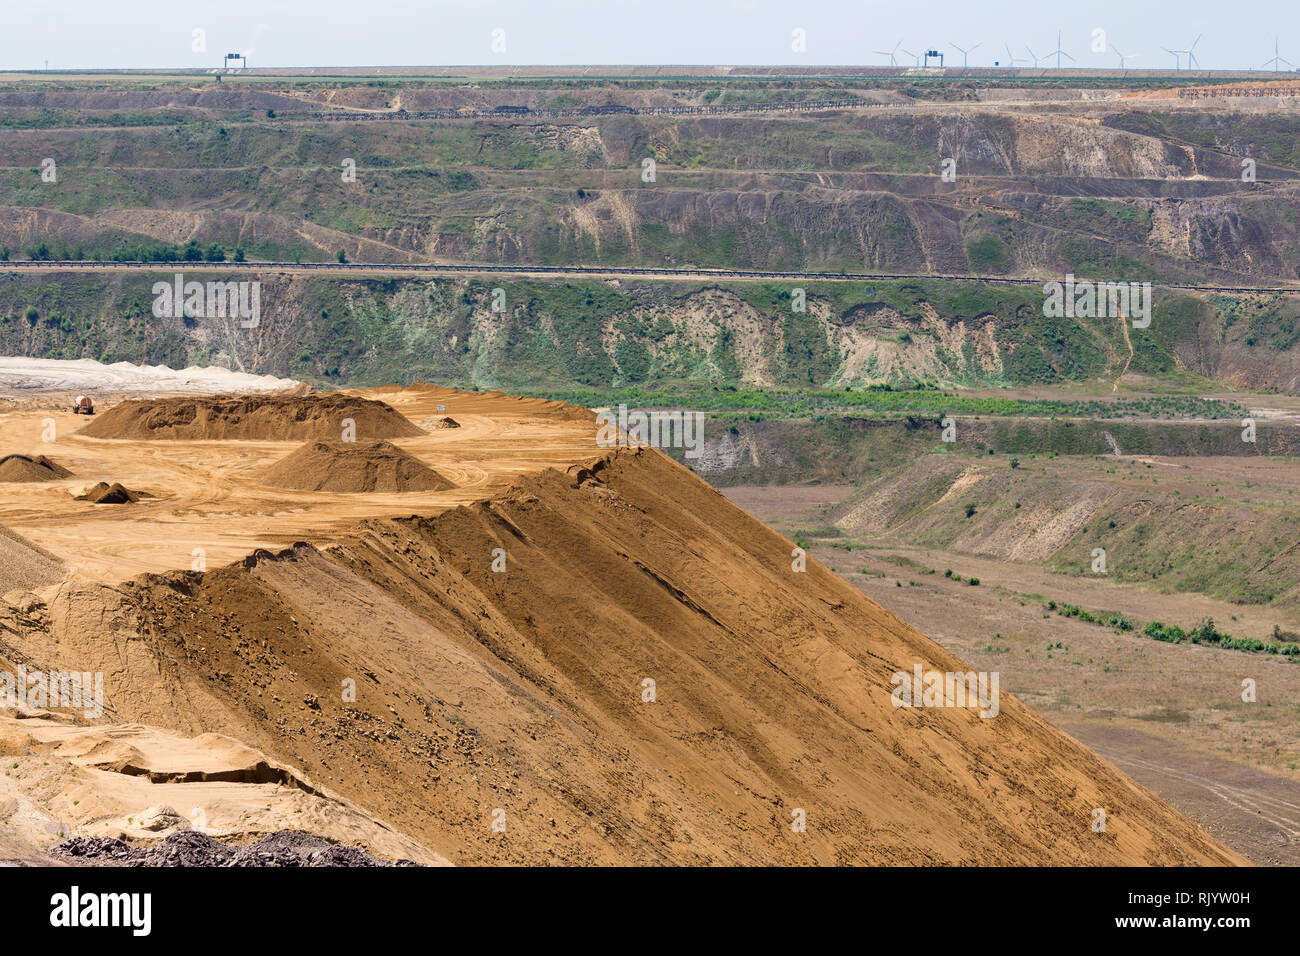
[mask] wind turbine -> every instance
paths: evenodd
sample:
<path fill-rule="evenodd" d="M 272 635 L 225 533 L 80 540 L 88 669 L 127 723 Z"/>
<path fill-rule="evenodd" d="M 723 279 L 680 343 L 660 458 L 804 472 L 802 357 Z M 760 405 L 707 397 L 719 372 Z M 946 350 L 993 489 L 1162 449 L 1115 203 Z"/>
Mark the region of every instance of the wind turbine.
<path fill-rule="evenodd" d="M 1186 54 L 1188 58 L 1188 69 L 1198 68 L 1199 64 L 1194 55 L 1194 50 L 1202 36 L 1199 34 L 1189 49 L 1183 50 L 1167 50 L 1165 51 L 1174 54 L 1177 60 L 1178 54 Z"/>
<path fill-rule="evenodd" d="M 1030 56 L 1033 60 L 1035 69 L 1038 69 L 1040 59 L 1027 45 L 1026 49 Z"/>
<path fill-rule="evenodd" d="M 892 51 L 872 51 L 878 55 L 887 56 L 890 58 L 890 66 L 895 68 L 898 64 L 895 55 L 902 45 L 900 40 L 895 46 Z"/>
<path fill-rule="evenodd" d="M 1177 70 L 1181 69 L 1181 62 L 1180 53 L 1183 51 L 1177 51 L 1162 47 L 1163 50 L 1168 53 L 1175 56 L 1175 69 Z"/>
<path fill-rule="evenodd" d="M 914 66 L 919 67 L 921 66 L 921 56 L 905 49 L 900 50 L 905 54 L 914 58 Z"/>
<path fill-rule="evenodd" d="M 1058 44 L 1057 49 L 1048 53 L 1046 57 L 1056 56 L 1057 60 L 1057 69 L 1061 69 L 1061 56 L 1064 56 L 1074 62 L 1074 58 L 1069 54 L 1064 52 L 1060 47 L 1061 39 L 1061 32 L 1058 30 Z"/>
<path fill-rule="evenodd" d="M 1289 67 L 1293 66 L 1292 63 L 1279 55 L 1278 39 L 1275 36 L 1275 56 L 1263 64 L 1261 68 L 1266 68 L 1272 64 L 1274 68 L 1274 72 L 1278 72 L 1278 64 L 1285 64 Z"/>
<path fill-rule="evenodd" d="M 1112 43 L 1111 48 L 1117 55 L 1119 62 L 1119 68 L 1123 71 L 1125 68 L 1125 63 L 1128 59 L 1132 59 L 1136 58 L 1136 55 L 1125 55 L 1116 47 Z"/>
<path fill-rule="evenodd" d="M 954 48 L 963 53 L 963 68 L 967 67 L 967 56 L 981 45 L 982 45 L 982 40 L 969 49 L 964 49 L 958 46 L 954 43 L 950 43 Z"/>
<path fill-rule="evenodd" d="M 1008 65 L 1014 69 L 1017 63 L 1024 63 L 1029 61 L 1024 59 L 1019 59 L 1015 57 L 1009 44 L 1004 44 L 1008 54 Z"/>

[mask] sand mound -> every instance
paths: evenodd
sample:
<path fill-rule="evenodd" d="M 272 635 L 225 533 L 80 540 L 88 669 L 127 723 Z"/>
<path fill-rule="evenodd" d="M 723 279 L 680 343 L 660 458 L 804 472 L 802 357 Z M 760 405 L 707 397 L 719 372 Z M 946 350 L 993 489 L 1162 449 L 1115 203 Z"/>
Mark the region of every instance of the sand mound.
<path fill-rule="evenodd" d="M 100 587 L 67 595 L 78 612 L 8 627 L 4 640 L 33 660 L 76 651 L 80 669 L 113 672 L 115 720 L 159 722 L 188 732 L 238 726 L 247 745 L 368 810 L 454 862 L 584 864 L 1227 864 L 1243 860 L 1004 691 L 988 719 L 972 706 L 895 707 L 891 692 L 900 674 L 966 672 L 969 668 L 815 561 L 793 573 L 790 543 L 726 502 L 719 493 L 661 454 L 645 451 L 526 476 L 489 500 L 423 517 L 371 519 L 324 551 L 305 543 L 212 569 L 196 581 L 187 571 L 139 579 L 130 592 Z M 508 842 L 484 823 L 500 807 L 510 824 Z M 339 681 L 356 673 L 365 692 L 340 700 Z M 1117 823 L 1101 836 L 1089 828 L 1096 807 Z M 497 548 L 509 551 L 503 573 L 491 565 Z M 112 618 L 115 641 L 102 640 L 102 621 Z M 807 815 L 807 832 L 791 833 L 792 821 Z"/>
<path fill-rule="evenodd" d="M 358 440 L 418 436 L 423 432 L 391 407 L 381 402 L 348 395 L 334 394 L 318 396 L 248 396 L 236 398 L 166 398 L 154 400 L 129 400 L 116 405 L 78 432 L 93 438 L 149 440 L 298 440 L 343 438 L 344 421 L 352 420 Z"/>
<path fill-rule="evenodd" d="M 420 422 L 420 427 L 426 430 L 447 429 L 453 429 L 462 427 L 459 422 L 448 416 L 438 416 L 425 419 Z"/>
<path fill-rule="evenodd" d="M 265 778 L 256 759 L 178 759 L 203 746 L 202 733 L 236 731 L 245 746 L 455 861 L 482 864 L 1171 864 L 1243 862 L 1177 813 L 1032 711 L 1004 687 L 993 714 L 945 700 L 895 707 L 894 684 L 920 671 L 955 676 L 972 670 L 818 562 L 792 568 L 792 544 L 739 510 L 689 471 L 653 449 L 595 455 L 587 423 L 539 428 L 555 411 L 515 399 L 394 393 L 389 400 L 419 421 L 445 403 L 468 422 L 453 440 L 456 491 L 421 498 L 300 493 L 287 510 L 262 485 L 251 495 L 219 474 L 229 462 L 245 485 L 273 470 L 265 452 L 216 442 L 162 450 L 123 442 L 82 442 L 102 463 L 78 470 L 162 489 L 187 511 L 212 505 L 231 514 L 239 546 L 208 547 L 207 527 L 151 505 L 69 511 L 23 521 L 82 570 L 45 609 L 0 606 L 0 672 L 10 658 L 108 675 L 108 716 L 120 725 L 148 723 L 187 739 L 156 758 L 138 737 L 80 743 L 86 774 L 120 768 L 111 789 L 128 797 L 91 803 L 78 777 L 44 785 L 59 797 L 57 816 L 99 822 L 72 835 L 143 838 L 136 829 L 143 808 L 206 809 L 210 836 L 251 830 L 228 812 L 216 833 L 213 808 L 230 807 L 225 788 Z M 132 569 L 136 551 L 155 547 L 146 535 L 162 538 L 172 568 L 115 588 L 85 575 L 83 552 Z M 6 744 L 0 713 L 0 748 L 13 747 L 16 787 L 51 758 Z M 288 816 L 260 822 L 270 830 L 312 818 L 286 802 Z M 179 570 L 196 544 L 207 549 L 207 571 Z M 311 797 L 295 787 L 275 786 L 276 800 Z M 332 502 L 316 516 L 294 514 L 322 497 Z M 1091 831 L 1094 808 L 1107 811 L 1107 832 Z M 494 807 L 504 811 L 509 833 L 492 832 Z M 144 822 L 167 826 L 171 816 L 156 812 Z"/>
<path fill-rule="evenodd" d="M 338 441 L 315 441 L 308 443 L 273 466 L 263 479 L 267 485 L 298 490 L 358 493 L 369 492 L 404 492 L 449 490 L 455 485 L 408 453 L 384 441 L 349 443 Z"/>
<path fill-rule="evenodd" d="M 0 482 L 44 482 L 72 476 L 71 472 L 44 456 L 32 457 L 14 454 L 0 458 Z"/>
<path fill-rule="evenodd" d="M 81 495 L 75 498 L 80 501 L 88 501 L 99 504 L 114 504 L 133 503 L 145 498 L 153 496 L 143 492 L 137 492 L 129 490 L 119 483 L 109 484 L 101 481 Z"/>
<path fill-rule="evenodd" d="M 64 564 L 55 556 L 0 524 L 0 595 L 16 589 L 31 589 L 59 582 L 64 577 Z"/>

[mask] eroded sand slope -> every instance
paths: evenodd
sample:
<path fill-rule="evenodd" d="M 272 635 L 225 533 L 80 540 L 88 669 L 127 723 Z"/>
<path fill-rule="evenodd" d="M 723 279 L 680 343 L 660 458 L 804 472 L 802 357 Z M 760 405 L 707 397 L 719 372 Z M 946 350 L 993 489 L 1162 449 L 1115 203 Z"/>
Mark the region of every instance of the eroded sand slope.
<path fill-rule="evenodd" d="M 271 531 L 245 515 L 247 536 L 279 537 L 297 519 L 302 541 L 202 573 L 168 569 L 120 584 L 105 574 L 76 575 L 0 614 L 2 656 L 44 666 L 105 671 L 108 720 L 145 722 L 185 734 L 223 733 L 297 769 L 455 863 L 1239 863 L 1241 858 L 1005 693 L 996 719 L 958 708 L 894 709 L 890 675 L 911 669 L 965 670 L 958 660 L 817 564 L 792 571 L 791 545 L 659 452 L 598 450 L 589 416 L 540 403 L 417 389 L 376 394 L 418 421 L 436 400 L 467 427 L 397 443 L 457 482 L 457 489 L 417 495 L 306 499 L 299 514 L 278 516 Z M 184 448 L 162 459 L 177 475 L 230 460 L 219 443 Z M 252 495 L 252 468 L 228 474 L 226 509 Z M 21 531 L 67 559 L 77 548 L 31 521 Z M 1106 833 L 1092 831 L 1095 808 L 1107 811 Z M 193 508 L 176 499 L 129 508 Z M 807 832 L 791 831 L 796 810 L 806 812 Z M 108 444 L 77 440 L 87 455 Z M 238 454 L 270 459 L 245 442 Z"/>

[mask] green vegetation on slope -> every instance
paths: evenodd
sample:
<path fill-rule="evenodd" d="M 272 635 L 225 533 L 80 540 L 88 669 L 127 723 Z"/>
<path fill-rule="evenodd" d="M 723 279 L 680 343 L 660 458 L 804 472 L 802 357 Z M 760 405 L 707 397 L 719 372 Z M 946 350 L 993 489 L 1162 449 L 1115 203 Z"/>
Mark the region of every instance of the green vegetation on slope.
<path fill-rule="evenodd" d="M 1041 289 L 934 280 L 807 284 L 757 283 L 442 280 L 240 274 L 261 281 L 263 318 L 257 330 L 241 330 L 218 318 L 153 319 L 151 287 L 173 271 L 100 275 L 6 273 L 0 264 L 0 352 L 48 357 L 228 365 L 330 385 L 363 385 L 420 380 L 555 394 L 587 403 L 627 399 L 643 404 L 680 404 L 685 396 L 720 410 L 799 416 L 833 410 L 935 414 L 1225 418 L 1243 410 L 1187 396 L 1069 404 L 961 396 L 954 388 L 1087 382 L 1117 375 L 1129 358 L 1119 321 L 1043 317 Z M 1150 329 L 1130 331 L 1133 371 L 1170 377 L 1185 393 L 1197 387 L 1176 351 L 1217 314 L 1211 305 L 1187 296 L 1161 297 Z M 230 246 L 191 243 L 182 248 L 154 246 L 188 260 L 175 268 L 200 281 L 231 278 L 203 258 L 235 254 Z M 800 288 L 805 295 L 804 311 L 795 308 Z"/>

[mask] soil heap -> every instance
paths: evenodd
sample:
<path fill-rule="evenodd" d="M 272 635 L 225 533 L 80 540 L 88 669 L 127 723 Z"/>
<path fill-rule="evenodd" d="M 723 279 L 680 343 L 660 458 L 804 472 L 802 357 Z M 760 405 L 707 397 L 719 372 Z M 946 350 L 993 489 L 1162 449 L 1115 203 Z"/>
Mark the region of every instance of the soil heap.
<path fill-rule="evenodd" d="M 344 438 L 344 422 L 351 419 L 358 441 L 418 436 L 424 432 L 384 402 L 342 394 L 302 396 L 269 395 L 222 398 L 184 397 L 124 401 L 103 413 L 77 434 L 105 439 L 162 440 L 261 440 L 276 441 Z"/>
<path fill-rule="evenodd" d="M 0 458 L 0 482 L 47 482 L 71 476 L 72 472 L 44 456 L 29 457 L 18 453 Z"/>
<path fill-rule="evenodd" d="M 385 441 L 351 442 L 317 440 L 308 443 L 272 466 L 263 479 L 267 485 L 298 490 L 354 493 L 443 491 L 453 489 L 453 483 L 405 451 Z"/>
<path fill-rule="evenodd" d="M 483 499 L 423 516 L 366 518 L 322 548 L 303 540 L 276 552 L 262 548 L 227 566 L 142 575 L 119 587 L 73 580 L 46 609 L 0 611 L 3 644 L 29 662 L 74 661 L 76 670 L 111 673 L 114 720 L 152 723 L 171 733 L 228 735 L 383 819 L 386 824 L 453 862 L 485 864 L 937 864 L 1130 865 L 1241 864 L 1244 859 L 1005 691 L 990 712 L 973 699 L 900 707 L 894 691 L 915 674 L 965 675 L 971 668 L 815 561 L 792 566 L 792 543 L 740 510 L 692 473 L 654 449 L 633 449 L 532 469 Z M 520 402 L 472 396 L 473 413 L 518 419 Z M 1105 832 L 1091 829 L 1097 807 L 1106 810 Z"/>
<path fill-rule="evenodd" d="M 99 482 L 82 495 L 76 496 L 76 500 L 87 501 L 98 504 L 117 504 L 134 503 L 145 497 L 154 497 L 146 493 L 131 491 L 119 483 L 110 484 L 103 482 Z"/>

